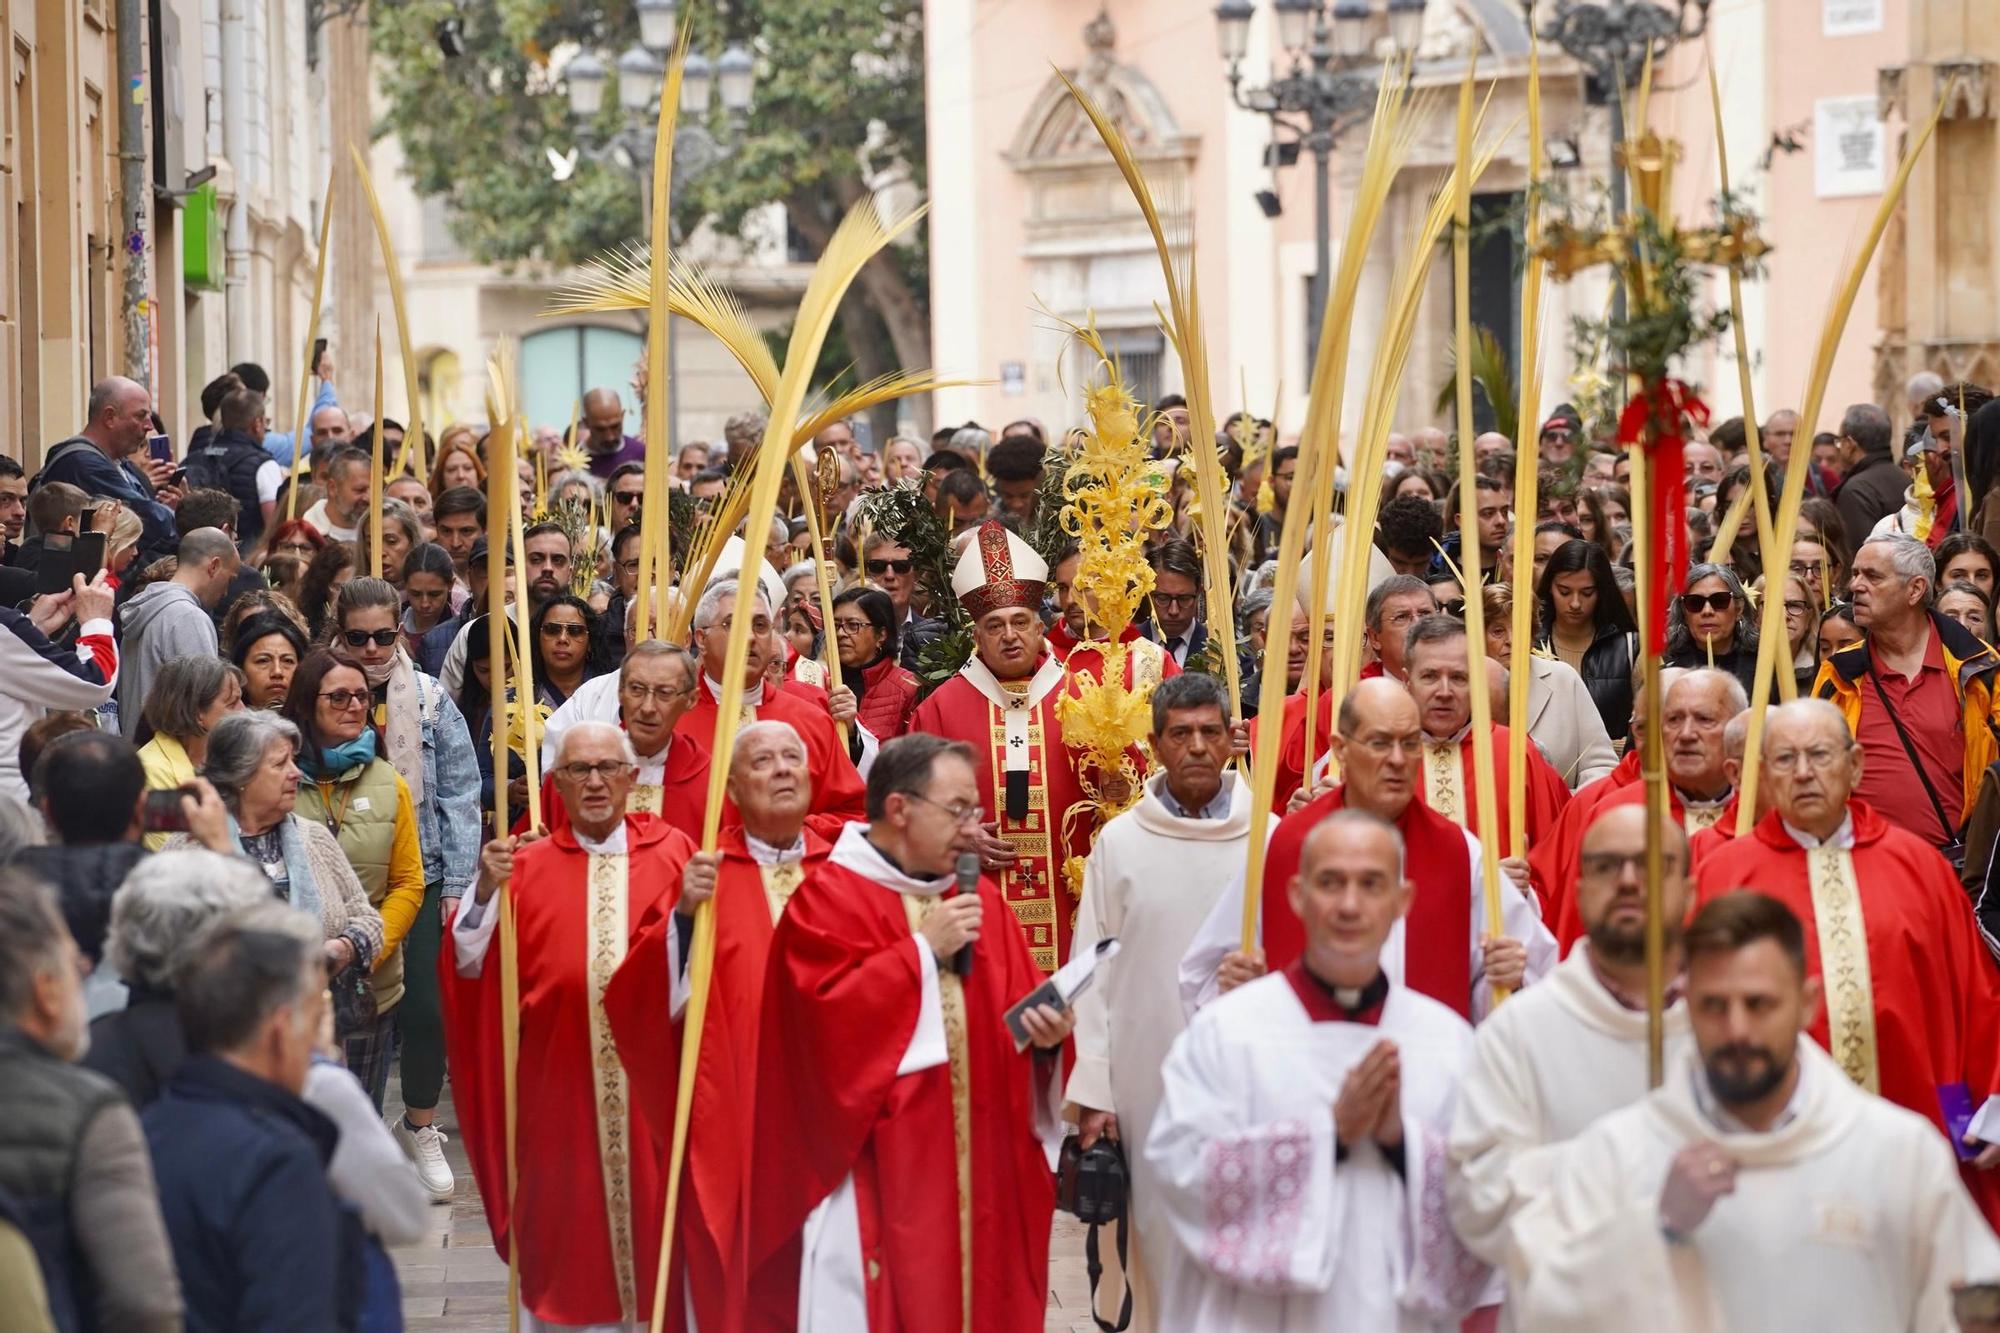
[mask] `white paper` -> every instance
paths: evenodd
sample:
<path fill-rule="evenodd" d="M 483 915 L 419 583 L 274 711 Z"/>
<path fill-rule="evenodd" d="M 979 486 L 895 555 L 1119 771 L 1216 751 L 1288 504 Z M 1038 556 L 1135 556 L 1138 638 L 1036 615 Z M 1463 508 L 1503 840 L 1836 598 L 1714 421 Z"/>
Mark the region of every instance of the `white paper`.
<path fill-rule="evenodd" d="M 1884 187 L 1884 135 L 1877 98 L 1871 95 L 1818 99 L 1814 104 L 1813 142 L 1815 194 L 1822 199 L 1880 194 Z"/>
<path fill-rule="evenodd" d="M 1099 964 L 1117 955 L 1121 946 L 1115 937 L 1108 937 L 1099 941 L 1092 951 L 1076 955 L 1052 975 L 1051 980 L 1066 1004 L 1070 1004 L 1089 987 Z"/>
<path fill-rule="evenodd" d="M 2000 1144 L 2000 1096 L 1989 1096 L 1968 1123 L 1966 1132 L 1984 1144 Z"/>

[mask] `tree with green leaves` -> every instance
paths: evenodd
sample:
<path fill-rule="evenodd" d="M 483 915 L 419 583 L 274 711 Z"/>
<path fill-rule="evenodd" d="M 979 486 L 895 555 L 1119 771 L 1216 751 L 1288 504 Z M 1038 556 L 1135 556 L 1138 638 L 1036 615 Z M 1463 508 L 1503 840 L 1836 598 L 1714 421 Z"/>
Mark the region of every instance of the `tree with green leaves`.
<path fill-rule="evenodd" d="M 546 154 L 567 155 L 578 139 L 553 55 L 580 46 L 615 54 L 637 40 L 631 6 L 604 6 L 583 0 L 500 0 L 465 8 L 456 0 L 403 0 L 371 6 L 373 43 L 388 108 L 383 129 L 397 134 L 415 190 L 447 201 L 458 241 L 482 263 L 567 266 L 641 238 L 641 182 L 630 168 L 580 158 L 569 180 L 555 181 Z M 922 192 L 925 167 L 921 0 L 731 0 L 693 10 L 695 49 L 714 51 L 730 40 L 744 41 L 757 57 L 757 85 L 747 124 L 730 157 L 676 193 L 676 223 L 683 236 L 702 223 L 736 237 L 761 207 L 779 203 L 807 253 L 817 256 L 845 212 L 898 169 Z M 920 227 L 911 245 L 890 248 L 870 261 L 840 311 L 839 333 L 852 358 L 851 379 L 931 365 L 926 250 Z M 435 38 L 439 22 L 455 15 L 462 23 L 464 53 L 447 58 Z M 613 90 L 593 130 L 602 142 L 616 130 L 621 113 Z M 929 400 L 913 400 L 921 429 L 929 431 Z"/>

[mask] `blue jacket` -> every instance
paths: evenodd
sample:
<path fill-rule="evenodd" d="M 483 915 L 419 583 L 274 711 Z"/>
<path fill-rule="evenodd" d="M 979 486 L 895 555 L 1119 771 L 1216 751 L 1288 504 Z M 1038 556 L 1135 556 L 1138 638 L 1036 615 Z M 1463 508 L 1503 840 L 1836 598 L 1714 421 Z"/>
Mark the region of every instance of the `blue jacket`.
<path fill-rule="evenodd" d="M 288 467 L 293 463 L 297 452 L 297 441 L 302 433 L 310 441 L 310 416 L 324 406 L 339 406 L 337 396 L 330 382 L 322 380 L 308 409 L 306 422 L 300 423 L 301 430 L 291 433 L 267 431 L 262 442 L 264 448 L 274 459 Z"/>
<path fill-rule="evenodd" d="M 351 1242 L 325 1173 L 339 1136 L 333 1122 L 287 1091 L 211 1056 L 195 1055 L 185 1060 L 163 1093 L 142 1115 L 161 1205 L 183 1290 L 188 1333 L 316 1333 L 341 1327 L 343 1301 L 351 1306 L 355 1293 L 343 1291 L 343 1267 L 354 1258 L 342 1252 Z"/>
<path fill-rule="evenodd" d="M 426 885 L 442 882 L 442 897 L 455 899 L 463 894 L 476 877 L 481 825 L 481 774 L 467 722 L 438 680 L 419 671 L 416 676 L 424 765 L 424 798 L 417 811 Z"/>
<path fill-rule="evenodd" d="M 143 559 L 174 553 L 179 542 L 174 512 L 154 499 L 153 487 L 130 461 L 113 461 L 96 445 L 83 437 L 71 437 L 52 446 L 44 456 L 50 460 L 29 484 L 32 490 L 54 480 L 76 485 L 90 496 L 119 500 L 135 511 L 143 526 L 141 546 Z"/>

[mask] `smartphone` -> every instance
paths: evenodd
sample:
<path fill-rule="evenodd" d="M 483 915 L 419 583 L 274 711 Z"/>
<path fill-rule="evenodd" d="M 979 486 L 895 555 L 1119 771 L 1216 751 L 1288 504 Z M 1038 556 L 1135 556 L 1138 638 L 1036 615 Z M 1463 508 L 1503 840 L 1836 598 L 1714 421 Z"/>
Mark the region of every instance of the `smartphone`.
<path fill-rule="evenodd" d="M 182 805 L 182 798 L 197 796 L 195 789 L 190 786 L 181 786 L 170 789 L 148 792 L 144 799 L 141 817 L 143 831 L 147 833 L 186 832 L 189 826 Z"/>
<path fill-rule="evenodd" d="M 179 467 L 172 472 L 165 484 L 169 487 L 178 487 L 184 485 L 187 475 L 187 468 Z"/>
<path fill-rule="evenodd" d="M 71 566 L 73 573 L 80 574 L 88 581 L 104 568 L 108 535 L 100 530 L 77 535 L 73 540 Z"/>
<path fill-rule="evenodd" d="M 36 571 L 36 595 L 51 595 L 69 591 L 72 586 L 72 576 L 75 571 L 73 547 L 75 539 L 70 533 L 48 533 L 43 536 L 43 553 Z"/>
<path fill-rule="evenodd" d="M 148 436 L 148 449 L 151 457 L 156 461 L 169 463 L 173 462 L 171 440 L 168 435 L 156 433 Z"/>
<path fill-rule="evenodd" d="M 323 359 L 328 345 L 328 339 L 316 337 L 309 362 L 308 371 L 308 378 L 318 377 Z"/>

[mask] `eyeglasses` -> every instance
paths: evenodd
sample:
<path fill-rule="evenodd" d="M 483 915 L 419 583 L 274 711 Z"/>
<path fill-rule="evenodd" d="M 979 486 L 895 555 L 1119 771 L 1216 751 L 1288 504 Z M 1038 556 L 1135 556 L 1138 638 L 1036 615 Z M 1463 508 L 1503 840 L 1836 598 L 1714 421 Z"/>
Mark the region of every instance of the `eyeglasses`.
<path fill-rule="evenodd" d="M 871 558 L 865 562 L 866 571 L 872 575 L 879 575 L 892 571 L 899 575 L 907 575 L 913 570 L 913 560 L 907 558 L 903 559 Z"/>
<path fill-rule="evenodd" d="M 1788 599 L 1784 603 L 1784 610 L 1789 615 L 1798 615 L 1803 616 L 1809 614 L 1812 608 L 1811 603 Z"/>
<path fill-rule="evenodd" d="M 621 696 L 636 704 L 642 704 L 651 699 L 664 706 L 669 705 L 674 699 L 693 694 L 695 687 L 674 688 L 662 686 L 655 687 L 639 682 L 627 682 L 621 686 Z"/>
<path fill-rule="evenodd" d="M 834 622 L 834 630 L 836 635 L 845 634 L 858 634 L 874 629 L 872 623 L 866 620 L 848 620 L 836 618 Z"/>
<path fill-rule="evenodd" d="M 639 504 L 643 498 L 643 492 L 636 491 L 618 492 L 613 491 L 611 497 L 613 501 L 621 504 L 634 505 Z"/>
<path fill-rule="evenodd" d="M 353 629 L 343 631 L 342 638 L 349 647 L 359 649 L 371 643 L 381 647 L 388 647 L 395 643 L 400 633 L 399 629 L 388 628 L 373 631 Z"/>
<path fill-rule="evenodd" d="M 577 785 L 587 784 L 593 777 L 602 778 L 607 784 L 616 777 L 632 773 L 633 766 L 621 760 L 592 763 L 574 762 L 558 766 L 554 770 L 557 776 Z"/>
<path fill-rule="evenodd" d="M 587 626 L 562 622 L 544 622 L 540 628 L 541 637 L 567 639 L 571 638 L 582 639 L 588 636 L 589 631 Z"/>
<path fill-rule="evenodd" d="M 1156 592 L 1152 596 L 1152 600 L 1156 605 L 1174 608 L 1191 607 L 1196 604 L 1199 598 L 1199 594 L 1192 593 L 1184 594 L 1164 594 Z"/>
<path fill-rule="evenodd" d="M 1361 738 L 1347 738 L 1350 744 L 1356 745 L 1378 758 L 1384 758 L 1396 751 L 1412 754 L 1421 753 L 1422 745 L 1421 733 L 1394 737 L 1372 736 Z"/>
<path fill-rule="evenodd" d="M 310 556 L 316 553 L 316 549 L 308 541 L 285 541 L 277 544 L 275 548 L 276 552 L 297 554 Z"/>
<path fill-rule="evenodd" d="M 1439 610 L 1444 615 L 1458 619 L 1464 619 L 1466 614 L 1467 602 L 1466 598 L 1455 598 L 1440 603 Z"/>
<path fill-rule="evenodd" d="M 1612 878 L 1621 875 L 1627 867 L 1631 867 L 1635 874 L 1644 877 L 1646 855 L 1643 850 L 1636 852 L 1585 852 L 1578 859 L 1583 876 L 1595 878 Z M 1678 858 L 1671 855 L 1662 855 L 1663 870 L 1676 873 L 1680 868 Z"/>
<path fill-rule="evenodd" d="M 942 811 L 956 823 L 961 824 L 982 822 L 985 813 L 983 807 L 977 804 L 966 806 L 947 805 L 915 793 L 903 793 L 908 799 L 932 806 Z"/>
<path fill-rule="evenodd" d="M 337 690 L 319 693 L 317 697 L 326 702 L 337 711 L 344 711 L 352 707 L 361 707 L 366 705 L 371 697 L 369 691 L 364 690 Z"/>
<path fill-rule="evenodd" d="M 1679 600 L 1684 612 L 1691 615 L 1699 612 L 1704 609 L 1719 613 L 1728 609 L 1734 601 L 1734 595 L 1726 590 L 1704 595 L 1691 593 L 1682 594 Z"/>
<path fill-rule="evenodd" d="M 1815 747 L 1807 750 L 1771 752 L 1764 755 L 1764 762 L 1775 772 L 1798 771 L 1801 767 L 1814 771 L 1826 770 L 1846 755 L 1847 750 L 1828 747 Z"/>

